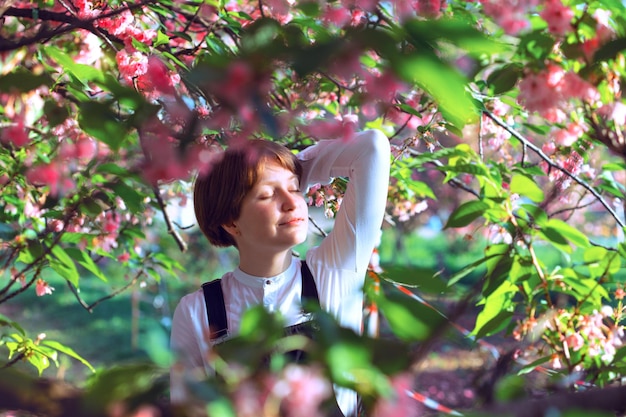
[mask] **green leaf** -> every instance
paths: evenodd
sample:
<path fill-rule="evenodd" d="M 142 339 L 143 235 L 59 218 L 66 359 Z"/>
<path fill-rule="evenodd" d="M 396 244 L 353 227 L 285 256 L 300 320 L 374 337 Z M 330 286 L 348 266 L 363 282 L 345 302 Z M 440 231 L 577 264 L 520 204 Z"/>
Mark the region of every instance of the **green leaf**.
<path fill-rule="evenodd" d="M 620 257 L 617 252 L 611 252 L 602 247 L 593 246 L 586 249 L 583 255 L 584 260 L 589 270 L 592 277 L 600 277 L 609 274 L 616 274 L 621 268 L 621 264 Z"/>
<path fill-rule="evenodd" d="M 477 120 L 478 113 L 471 97 L 466 91 L 466 81 L 462 75 L 452 68 L 439 60 L 433 55 L 418 53 L 402 57 L 392 64 L 398 73 L 405 81 L 414 83 L 431 95 L 438 104 L 444 118 L 456 127 L 462 127 Z"/>
<path fill-rule="evenodd" d="M 40 354 L 34 353 L 36 354 L 31 354 L 26 356 L 29 363 L 35 367 L 38 371 L 38 374 L 41 376 L 44 370 L 50 366 L 50 360 L 46 355 Z"/>
<path fill-rule="evenodd" d="M 479 200 L 473 200 L 464 203 L 453 211 L 445 224 L 444 229 L 451 228 L 465 227 L 481 216 L 489 209 L 489 205 L 483 201 Z"/>
<path fill-rule="evenodd" d="M 379 395 L 382 393 L 390 393 L 390 388 L 389 381 L 385 375 L 372 365 L 370 353 L 366 347 L 357 343 L 349 343 L 342 342 L 331 345 L 326 354 L 326 359 L 334 382 L 342 386 L 353 388 L 367 395 Z"/>
<path fill-rule="evenodd" d="M 126 139 L 127 131 L 122 121 L 118 119 L 115 113 L 106 104 L 97 102 L 90 101 L 81 104 L 78 119 L 80 127 L 88 134 L 100 141 L 108 145 L 112 150 L 117 151 Z"/>
<path fill-rule="evenodd" d="M 549 355 L 540 358 L 530 363 L 525 365 L 518 371 L 518 375 L 521 375 L 529 373 L 535 371 L 537 367 L 551 360 L 551 355 Z"/>
<path fill-rule="evenodd" d="M 545 226 L 545 228 L 549 228 L 558 231 L 560 235 L 568 239 L 572 243 L 577 246 L 583 248 L 589 247 L 590 243 L 588 237 L 582 232 L 578 229 L 559 219 L 550 219 Z"/>
<path fill-rule="evenodd" d="M 541 62 L 553 51 L 555 40 L 553 37 L 540 31 L 536 31 L 527 35 L 521 36 L 518 46 L 518 53 L 523 56 L 528 56 L 533 58 L 539 62 Z"/>
<path fill-rule="evenodd" d="M 0 92 L 8 93 L 17 92 L 24 93 L 35 89 L 43 85 L 50 86 L 54 83 L 48 73 L 36 74 L 21 66 L 14 71 L 0 77 Z"/>
<path fill-rule="evenodd" d="M 444 17 L 439 19 L 417 20 L 413 20 L 409 21 L 405 24 L 405 28 L 410 35 L 409 41 L 411 41 L 419 47 L 425 44 L 431 44 L 435 41 L 442 40 L 448 41 L 471 54 L 477 55 L 486 54 L 491 55 L 505 52 L 511 48 L 496 37 L 490 37 L 466 21 L 455 17 L 451 18 Z"/>
<path fill-rule="evenodd" d="M 26 333 L 19 323 L 16 322 L 10 319 L 6 316 L 2 314 L 0 314 L 0 326 L 7 326 L 11 327 L 16 330 L 22 335 L 20 336 L 25 336 Z"/>
<path fill-rule="evenodd" d="M 493 334 L 502 329 L 509 323 L 513 313 L 510 309 L 511 302 L 515 294 L 519 291 L 517 287 L 508 281 L 504 281 L 500 286 L 491 293 L 488 297 L 483 299 L 480 304 L 485 305 L 477 317 L 475 327 L 472 333 L 478 338 Z"/>
<path fill-rule="evenodd" d="M 104 282 L 107 282 L 107 278 L 93 260 L 87 253 L 76 248 L 66 248 L 65 250 L 69 256 L 78 262 L 82 266 Z"/>
<path fill-rule="evenodd" d="M 622 37 L 608 41 L 598 48 L 594 54 L 593 59 L 594 62 L 611 60 L 613 59 L 626 48 L 626 38 Z"/>
<path fill-rule="evenodd" d="M 493 92 L 496 96 L 507 92 L 514 88 L 516 83 L 523 76 L 523 67 L 517 63 L 504 65 L 504 66 L 493 71 L 487 78 L 487 83 L 493 88 Z"/>
<path fill-rule="evenodd" d="M 373 300 L 378 306 L 381 312 L 389 324 L 392 331 L 399 338 L 406 341 L 422 341 L 427 339 L 438 326 L 442 325 L 445 320 L 440 313 L 425 305 L 412 299 L 401 293 L 394 293 L 386 297 L 380 296 Z"/>
<path fill-rule="evenodd" d="M 544 193 L 542 189 L 530 178 L 521 174 L 517 174 L 512 177 L 510 185 L 510 191 L 519 195 L 527 197 L 531 200 L 538 203 L 544 200 Z"/>
<path fill-rule="evenodd" d="M 95 372 L 95 370 L 91 364 L 81 356 L 72 349 L 56 341 L 45 340 L 41 342 L 42 345 L 47 346 L 66 355 L 71 357 L 79 361 L 93 372 Z"/>
<path fill-rule="evenodd" d="M 173 362 L 172 354 L 169 348 L 169 336 L 157 323 L 151 325 L 144 337 L 145 342 L 143 343 L 145 351 L 154 363 L 164 368 L 169 368 Z"/>
<path fill-rule="evenodd" d="M 78 63 L 71 57 L 63 51 L 53 45 L 47 45 L 45 48 L 45 52 L 54 60 L 66 71 L 71 73 L 83 83 L 104 79 L 104 75 L 102 71 L 92 66 Z"/>
<path fill-rule="evenodd" d="M 110 187 L 118 196 L 122 198 L 127 207 L 135 214 L 143 212 L 144 208 L 143 197 L 139 192 L 132 188 L 122 181 L 115 182 Z"/>
<path fill-rule="evenodd" d="M 18 258 L 19 261 L 28 264 L 35 262 L 35 260 L 39 259 L 43 253 L 43 248 L 39 240 L 29 240 L 27 247 L 20 251 Z"/>
<path fill-rule="evenodd" d="M 73 260 L 61 246 L 56 245 L 52 249 L 52 255 L 55 257 L 49 256 L 48 257 L 52 268 L 63 278 L 69 281 L 77 288 L 79 284 L 79 273 Z"/>
<path fill-rule="evenodd" d="M 427 268 L 421 268 L 414 266 L 407 266 L 392 264 L 394 265 L 383 265 L 382 267 L 384 271 L 382 277 L 396 283 L 412 287 L 416 287 L 423 291 L 433 294 L 440 294 L 448 291 L 448 286 L 439 278 L 434 270 Z"/>

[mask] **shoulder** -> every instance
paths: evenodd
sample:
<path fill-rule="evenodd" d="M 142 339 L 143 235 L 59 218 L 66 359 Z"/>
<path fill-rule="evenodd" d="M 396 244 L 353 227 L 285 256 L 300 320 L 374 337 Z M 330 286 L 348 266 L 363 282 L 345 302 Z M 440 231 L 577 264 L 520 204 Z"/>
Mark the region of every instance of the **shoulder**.
<path fill-rule="evenodd" d="M 176 311 L 186 311 L 190 312 L 196 310 L 200 306 L 204 306 L 204 297 L 203 292 L 201 287 L 195 291 L 191 293 L 187 294 L 181 298 L 176 308 Z"/>

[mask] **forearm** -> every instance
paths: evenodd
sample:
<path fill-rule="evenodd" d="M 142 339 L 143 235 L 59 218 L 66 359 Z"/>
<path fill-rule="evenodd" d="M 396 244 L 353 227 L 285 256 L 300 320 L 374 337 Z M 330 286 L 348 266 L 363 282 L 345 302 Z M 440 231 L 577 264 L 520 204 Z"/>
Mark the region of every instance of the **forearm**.
<path fill-rule="evenodd" d="M 379 131 L 371 130 L 360 133 L 351 141 L 334 140 L 330 141 L 322 141 L 309 150 L 305 151 L 303 156 L 305 172 L 304 181 L 311 183 L 327 183 L 331 177 L 342 176 L 349 177 L 349 182 L 341 207 L 336 217 L 333 230 L 322 244 L 326 259 L 334 265 L 351 270 L 361 270 L 366 267 L 373 249 L 378 240 L 386 203 L 389 175 L 389 163 L 390 155 L 388 139 Z"/>

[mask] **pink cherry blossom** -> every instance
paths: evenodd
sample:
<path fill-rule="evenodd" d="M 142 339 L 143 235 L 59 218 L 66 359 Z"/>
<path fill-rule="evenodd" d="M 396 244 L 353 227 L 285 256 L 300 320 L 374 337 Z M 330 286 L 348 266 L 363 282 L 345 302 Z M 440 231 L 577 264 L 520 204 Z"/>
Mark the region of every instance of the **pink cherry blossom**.
<path fill-rule="evenodd" d="M 415 3 L 415 9 L 418 14 L 422 16 L 433 18 L 437 18 L 441 15 L 441 11 L 442 5 L 445 5 L 445 0 L 416 0 Z"/>
<path fill-rule="evenodd" d="M 578 333 L 573 333 L 566 337 L 563 343 L 570 349 L 574 351 L 578 351 L 579 350 L 585 346 L 585 341 L 583 337 Z"/>
<path fill-rule="evenodd" d="M 48 224 L 48 228 L 52 231 L 57 232 L 61 232 L 64 228 L 64 223 L 62 220 L 56 219 L 52 219 Z"/>
<path fill-rule="evenodd" d="M 332 24 L 336 26 L 341 27 L 345 26 L 351 19 L 351 15 L 350 11 L 345 8 L 341 6 L 332 6 L 329 4 L 324 11 L 322 19 L 326 22 Z"/>
<path fill-rule="evenodd" d="M 116 55 L 116 59 L 120 73 L 120 74 L 128 85 L 133 85 L 133 79 L 144 74 L 148 71 L 148 57 L 144 54 L 137 51 L 129 52 L 125 49 L 121 49 Z"/>
<path fill-rule="evenodd" d="M 93 2 L 88 0 L 75 0 L 73 3 L 77 10 L 77 14 L 79 18 L 84 19 L 89 19 L 97 16 L 100 14 L 100 10 L 94 7 Z"/>
<path fill-rule="evenodd" d="M 130 254 L 127 252 L 123 252 L 125 253 L 120 254 L 117 258 L 118 261 L 123 263 L 128 262 L 129 258 L 130 260 Z"/>
<path fill-rule="evenodd" d="M 286 417 L 321 417 L 324 415 L 320 411 L 320 403 L 331 395 L 332 391 L 330 384 L 319 369 L 313 367 L 309 367 L 294 365 L 289 365 L 284 369 L 282 377 L 277 381 L 272 390 L 273 394 L 282 400 L 282 404 Z"/>
<path fill-rule="evenodd" d="M 290 10 L 291 6 L 290 1 L 286 0 L 265 0 L 263 3 L 269 8 L 273 15 L 279 22 L 283 24 L 288 23 L 291 19 L 291 15 Z"/>
<path fill-rule="evenodd" d="M 551 142 L 547 142 L 542 145 L 542 151 L 547 155 L 553 155 L 556 150 L 556 145 L 554 142 L 550 141 Z"/>
<path fill-rule="evenodd" d="M 27 181 L 36 186 L 49 186 L 50 192 L 53 195 L 58 193 L 62 178 L 59 167 L 53 163 L 43 164 L 37 165 L 29 169 L 26 174 Z"/>
<path fill-rule="evenodd" d="M 174 95 L 176 91 L 174 84 L 174 80 L 170 71 L 161 59 L 155 56 L 150 56 L 147 61 L 146 71 L 145 74 L 141 74 L 137 82 L 138 89 L 145 92 L 150 92 L 159 97 L 163 95 Z"/>
<path fill-rule="evenodd" d="M 76 158 L 84 160 L 90 160 L 94 158 L 97 154 L 97 144 L 95 140 L 86 136 L 81 136 L 77 141 L 75 145 L 75 152 Z"/>
<path fill-rule="evenodd" d="M 100 38 L 91 32 L 84 30 L 80 32 L 82 36 L 82 41 L 80 45 L 80 50 L 74 59 L 76 62 L 88 65 L 93 65 L 100 60 L 101 60 L 104 54 Z"/>
<path fill-rule="evenodd" d="M 390 381 L 393 389 L 392 395 L 388 398 L 383 397 L 378 399 L 375 405 L 372 413 L 372 417 L 395 417 L 399 416 L 408 417 L 417 417 L 419 413 L 419 409 L 416 405 L 415 401 L 406 392 L 412 390 L 413 376 L 407 372 L 392 377 Z"/>
<path fill-rule="evenodd" d="M 571 23 L 574 16 L 574 12 L 571 8 L 564 6 L 560 0 L 547 0 L 544 5 L 544 8 L 539 15 L 548 23 L 548 30 L 555 35 L 564 35 L 572 31 L 573 28 Z"/>
<path fill-rule="evenodd" d="M 22 118 L 18 118 L 15 124 L 1 131 L 0 140 L 1 138 L 3 142 L 11 144 L 18 148 L 23 147 L 28 144 L 30 140 Z"/>
<path fill-rule="evenodd" d="M 573 145 L 585 132 L 585 127 L 582 123 L 578 122 L 572 122 L 567 124 L 566 128 L 557 130 L 554 136 L 555 143 L 560 146 L 569 147 Z"/>
<path fill-rule="evenodd" d="M 530 27 L 528 15 L 538 4 L 540 0 L 479 0 L 483 7 L 484 13 L 494 19 L 496 23 L 502 27 L 507 34 L 514 35 Z"/>
<path fill-rule="evenodd" d="M 583 79 L 577 74 L 573 72 L 567 72 L 563 78 L 561 87 L 563 95 L 567 98 L 577 98 L 589 103 L 593 103 L 600 100 L 600 95 L 596 88 L 590 83 Z"/>
<path fill-rule="evenodd" d="M 104 215 L 104 219 L 102 221 L 102 230 L 107 233 L 111 234 L 117 232 L 120 226 L 121 222 L 121 216 L 117 213 L 110 211 Z"/>
<path fill-rule="evenodd" d="M 46 295 L 50 295 L 54 289 L 54 288 L 49 285 L 46 281 L 40 278 L 41 279 L 37 279 L 35 291 L 36 291 L 36 295 L 40 297 Z"/>
<path fill-rule="evenodd" d="M 407 86 L 399 80 L 397 76 L 390 71 L 387 71 L 379 76 L 375 76 L 369 73 L 365 78 L 365 88 L 369 96 L 373 99 L 382 101 L 387 103 L 391 103 L 397 94 L 407 90 Z"/>
<path fill-rule="evenodd" d="M 325 120 L 317 119 L 301 129 L 314 138 L 323 139 L 336 139 L 340 138 L 346 140 L 351 139 L 354 135 L 356 127 L 354 123 L 340 120 Z"/>
<path fill-rule="evenodd" d="M 108 18 L 96 20 L 96 24 L 97 26 L 108 31 L 113 35 L 118 36 L 123 35 L 134 21 L 135 19 L 133 15 L 129 10 L 125 10 L 125 11 L 114 16 Z"/>

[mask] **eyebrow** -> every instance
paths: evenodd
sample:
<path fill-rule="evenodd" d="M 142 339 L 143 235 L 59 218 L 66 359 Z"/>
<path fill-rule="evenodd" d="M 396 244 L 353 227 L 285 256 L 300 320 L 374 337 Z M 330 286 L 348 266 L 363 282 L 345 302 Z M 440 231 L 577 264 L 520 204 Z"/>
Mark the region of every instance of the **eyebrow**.
<path fill-rule="evenodd" d="M 256 185 L 270 184 L 276 182 L 278 181 L 276 181 L 259 179 Z M 300 182 L 298 177 L 295 173 L 291 173 L 293 174 L 287 178 L 287 181 L 291 181 L 295 180 L 299 185 L 299 181 Z"/>

